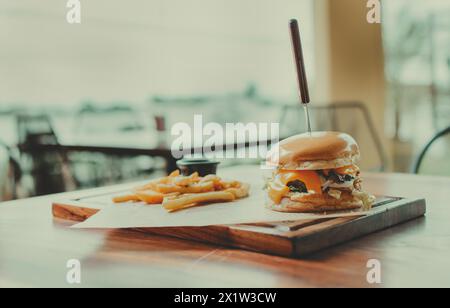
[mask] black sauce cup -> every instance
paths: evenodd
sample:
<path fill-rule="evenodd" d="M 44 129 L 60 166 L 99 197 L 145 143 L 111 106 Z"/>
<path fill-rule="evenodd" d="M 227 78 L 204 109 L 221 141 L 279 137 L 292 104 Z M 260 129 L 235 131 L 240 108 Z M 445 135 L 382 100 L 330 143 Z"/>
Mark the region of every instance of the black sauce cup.
<path fill-rule="evenodd" d="M 188 158 L 177 161 L 177 165 L 182 175 L 188 176 L 196 172 L 202 177 L 211 174 L 216 174 L 219 163 L 218 161 L 215 161 L 204 158 Z"/>

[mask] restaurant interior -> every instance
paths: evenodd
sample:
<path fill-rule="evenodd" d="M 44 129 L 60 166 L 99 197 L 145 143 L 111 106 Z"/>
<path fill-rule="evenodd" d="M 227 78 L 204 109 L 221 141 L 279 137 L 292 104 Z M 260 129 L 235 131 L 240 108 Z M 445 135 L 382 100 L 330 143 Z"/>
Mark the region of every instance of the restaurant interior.
<path fill-rule="evenodd" d="M 361 169 L 368 172 L 414 173 L 424 175 L 450 176 L 450 6 L 447 0 L 382 0 L 381 23 L 368 23 L 366 0 L 284 0 L 279 4 L 269 0 L 224 1 L 218 0 L 135 0 L 131 6 L 121 1 L 82 1 L 81 24 L 67 24 L 65 1 L 24 1 L 0 1 L 0 186 L 0 200 L 4 201 L 154 178 L 165 174 L 175 167 L 170 149 L 172 126 L 179 122 L 192 123 L 195 114 L 202 114 L 205 122 L 226 123 L 279 123 L 281 138 L 305 132 L 304 111 L 300 104 L 287 22 L 295 16 L 299 21 L 311 97 L 310 110 L 313 131 L 343 131 L 355 137 L 361 148 Z M 254 159 L 227 159 L 221 167 L 261 163 Z"/>

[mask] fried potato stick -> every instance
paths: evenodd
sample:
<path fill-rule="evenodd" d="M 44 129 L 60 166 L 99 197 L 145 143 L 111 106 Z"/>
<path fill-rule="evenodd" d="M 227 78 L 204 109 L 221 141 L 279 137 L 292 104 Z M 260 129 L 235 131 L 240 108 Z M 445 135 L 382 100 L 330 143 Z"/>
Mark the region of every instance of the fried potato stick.
<path fill-rule="evenodd" d="M 163 205 L 166 210 L 171 211 L 179 209 L 186 205 L 193 204 L 213 202 L 223 202 L 236 200 L 234 194 L 230 192 L 217 191 L 219 192 L 211 192 L 194 194 L 182 195 L 178 198 L 174 199 L 164 199 Z"/>

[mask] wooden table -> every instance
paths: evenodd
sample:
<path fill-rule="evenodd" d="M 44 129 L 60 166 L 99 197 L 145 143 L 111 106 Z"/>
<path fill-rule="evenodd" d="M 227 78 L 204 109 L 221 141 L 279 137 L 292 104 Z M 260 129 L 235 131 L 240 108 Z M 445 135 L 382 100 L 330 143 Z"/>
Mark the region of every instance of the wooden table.
<path fill-rule="evenodd" d="M 351 287 L 369 287 L 366 278 L 368 260 L 374 258 L 381 261 L 383 283 L 373 287 L 433 286 L 450 288 L 450 205 L 448 200 L 450 185 L 450 178 L 392 174 L 365 174 L 365 187 L 374 193 L 416 198 L 426 197 L 429 211 L 425 217 L 316 254 L 304 260 L 296 260 L 225 248 L 157 236 L 150 236 L 127 230 L 68 230 L 70 223 L 53 219 L 51 213 L 51 203 L 56 196 L 46 196 L 0 204 L 0 287 L 22 286 L 27 287 L 44 286 L 72 287 L 66 281 L 66 262 L 70 259 L 79 259 L 82 263 L 82 287 L 142 287 Z M 240 167 L 235 169 L 223 169 L 222 174 L 232 174 L 236 177 L 260 176 L 254 168 Z M 56 198 L 73 196 L 73 192 Z"/>

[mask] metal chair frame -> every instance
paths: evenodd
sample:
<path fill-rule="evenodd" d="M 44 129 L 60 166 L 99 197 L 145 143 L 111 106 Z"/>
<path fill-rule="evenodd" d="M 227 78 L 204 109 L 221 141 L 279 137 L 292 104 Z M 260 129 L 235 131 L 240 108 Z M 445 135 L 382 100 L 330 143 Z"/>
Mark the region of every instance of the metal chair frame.
<path fill-rule="evenodd" d="M 413 173 L 418 174 L 419 174 L 421 166 L 426 155 L 434 143 L 441 138 L 449 134 L 450 134 L 450 126 L 445 129 L 437 133 L 425 146 L 417 158 L 413 166 L 412 171 Z"/>
<path fill-rule="evenodd" d="M 20 164 L 16 158 L 14 157 L 13 150 L 11 147 L 4 143 L 0 140 L 0 146 L 4 148 L 5 149 L 8 156 L 8 160 L 9 166 L 13 172 L 13 176 L 9 179 L 11 184 L 11 188 L 12 198 L 16 200 L 18 196 L 17 191 L 17 185 L 18 183 L 21 179 L 22 175 L 22 171 L 20 165 Z"/>

